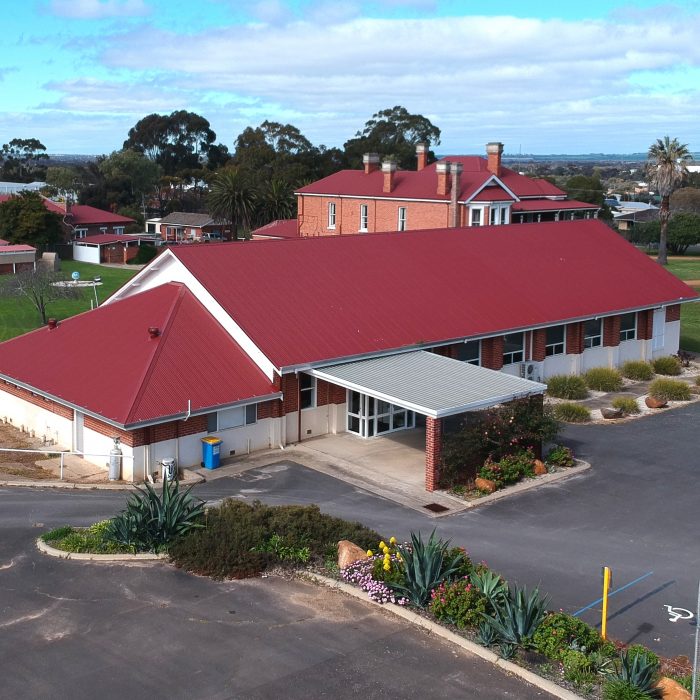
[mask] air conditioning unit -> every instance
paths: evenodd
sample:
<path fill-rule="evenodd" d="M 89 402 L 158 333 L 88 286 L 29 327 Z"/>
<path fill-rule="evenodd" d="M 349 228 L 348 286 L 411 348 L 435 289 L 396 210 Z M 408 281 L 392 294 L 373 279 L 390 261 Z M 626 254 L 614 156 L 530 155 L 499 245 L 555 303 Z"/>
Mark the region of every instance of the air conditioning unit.
<path fill-rule="evenodd" d="M 520 377 L 531 381 L 540 382 L 542 379 L 542 362 L 528 361 L 520 363 Z"/>

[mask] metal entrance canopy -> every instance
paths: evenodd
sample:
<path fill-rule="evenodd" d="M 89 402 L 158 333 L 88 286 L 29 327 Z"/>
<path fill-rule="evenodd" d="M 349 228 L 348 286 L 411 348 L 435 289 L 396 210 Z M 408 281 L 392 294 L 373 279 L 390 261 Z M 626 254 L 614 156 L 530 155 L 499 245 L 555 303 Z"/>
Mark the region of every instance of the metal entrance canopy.
<path fill-rule="evenodd" d="M 433 418 L 441 418 L 473 410 L 482 409 L 519 398 L 544 393 L 547 385 L 424 351 L 414 351 L 409 353 L 386 356 L 309 370 L 310 375 Z"/>

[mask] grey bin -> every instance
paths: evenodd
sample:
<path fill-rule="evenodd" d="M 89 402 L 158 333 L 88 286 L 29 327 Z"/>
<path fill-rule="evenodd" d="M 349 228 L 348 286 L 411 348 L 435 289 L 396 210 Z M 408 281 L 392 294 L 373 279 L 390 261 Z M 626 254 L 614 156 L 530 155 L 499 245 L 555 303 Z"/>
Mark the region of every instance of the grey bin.
<path fill-rule="evenodd" d="M 161 460 L 162 470 L 162 477 L 163 481 L 173 481 L 176 477 L 175 458 L 165 458 Z"/>

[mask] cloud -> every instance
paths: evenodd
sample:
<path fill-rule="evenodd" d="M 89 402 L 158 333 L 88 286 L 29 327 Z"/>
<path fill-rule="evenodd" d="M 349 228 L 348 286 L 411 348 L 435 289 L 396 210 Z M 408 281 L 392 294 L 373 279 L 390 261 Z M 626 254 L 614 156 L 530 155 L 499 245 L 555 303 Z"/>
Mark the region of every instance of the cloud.
<path fill-rule="evenodd" d="M 51 0 L 49 7 L 52 13 L 59 16 L 76 19 L 99 19 L 125 17 L 150 15 L 150 9 L 143 0 Z"/>

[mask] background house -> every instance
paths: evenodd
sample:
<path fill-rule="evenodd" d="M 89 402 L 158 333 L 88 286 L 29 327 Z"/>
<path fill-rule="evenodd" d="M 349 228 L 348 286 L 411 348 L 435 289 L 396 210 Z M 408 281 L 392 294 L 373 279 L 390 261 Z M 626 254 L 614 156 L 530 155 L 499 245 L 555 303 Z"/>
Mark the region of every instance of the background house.
<path fill-rule="evenodd" d="M 174 212 L 158 220 L 149 220 L 149 223 L 155 223 L 156 230 L 158 230 L 163 241 L 180 242 L 200 242 L 204 240 L 228 241 L 234 238 L 231 222 L 218 220 L 207 214 L 180 212 Z"/>
<path fill-rule="evenodd" d="M 6 241 L 0 239 L 0 275 L 11 274 L 15 274 L 20 271 L 36 269 L 36 259 L 37 251 L 33 246 L 19 244 L 17 245 L 11 245 Z"/>

